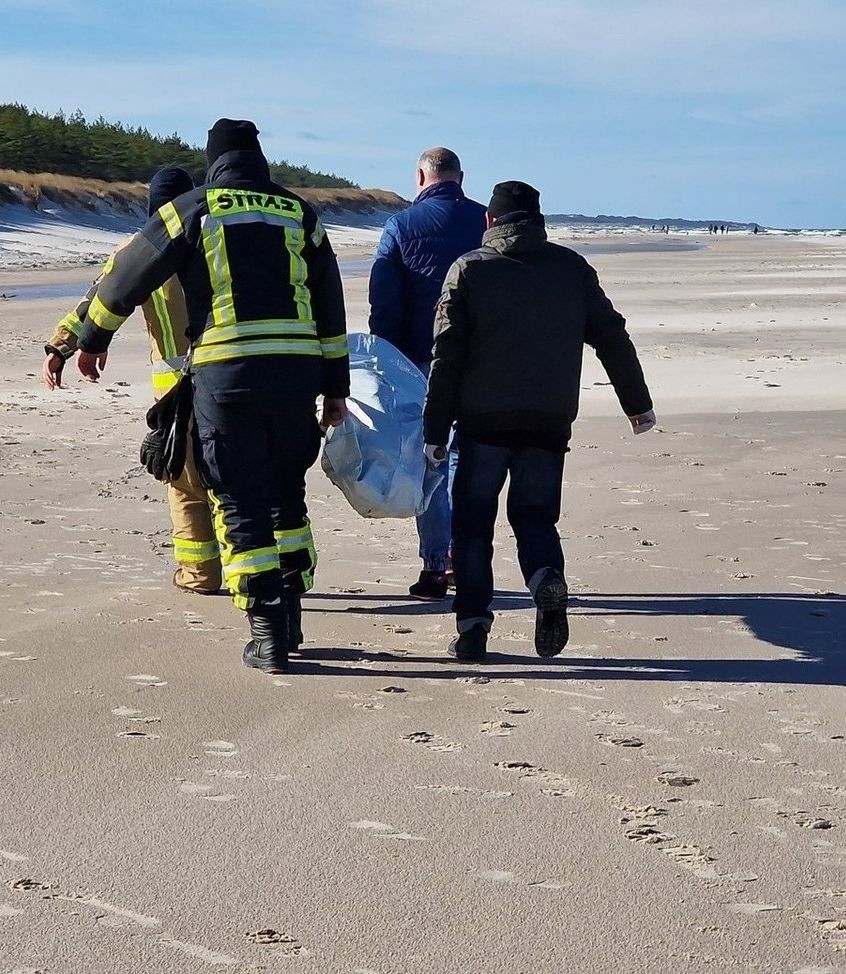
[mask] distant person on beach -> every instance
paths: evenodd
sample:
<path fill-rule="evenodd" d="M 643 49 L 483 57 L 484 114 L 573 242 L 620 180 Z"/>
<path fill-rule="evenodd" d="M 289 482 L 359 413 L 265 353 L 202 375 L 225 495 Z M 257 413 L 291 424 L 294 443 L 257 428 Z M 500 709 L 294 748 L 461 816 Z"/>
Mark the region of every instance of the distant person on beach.
<path fill-rule="evenodd" d="M 173 530 L 172 537 L 173 555 L 177 568 L 173 576 L 174 586 L 190 592 L 203 595 L 218 594 L 222 583 L 220 556 L 213 526 L 208 494 L 199 479 L 192 444 L 189 439 L 185 468 L 179 479 L 166 487 Z M 188 320 L 184 294 L 176 276 L 167 281 L 141 306 L 150 342 L 153 393 L 157 400 L 177 383 L 189 345 L 186 333 Z M 61 320 L 45 348 L 42 376 L 47 389 L 61 387 L 64 365 L 76 352 L 83 319 L 97 296 L 102 274 L 78 305 Z M 163 206 L 195 187 L 190 175 L 179 167 L 169 167 L 156 172 L 149 185 L 148 214 L 152 215 Z M 104 352 L 101 363 L 102 369 L 106 356 Z"/>
<path fill-rule="evenodd" d="M 336 257 L 313 207 L 273 180 L 253 122 L 220 118 L 208 132 L 206 185 L 160 208 L 110 264 L 81 327 L 78 363 L 83 376 L 98 379 L 97 363 L 131 310 L 176 273 L 183 284 L 188 312 L 194 420 L 200 445 L 199 471 L 211 497 L 224 578 L 237 606 L 247 611 L 251 637 L 243 651 L 244 664 L 267 673 L 286 672 L 289 654 L 301 644 L 301 595 L 312 586 L 316 557 L 305 495 L 305 475 L 319 453 L 320 433 L 315 410 L 317 396 L 324 395 L 322 424 L 338 426 L 346 419 L 349 388 L 349 361 L 342 285 Z"/>
<path fill-rule="evenodd" d="M 426 453 L 433 462 L 443 455 L 454 422 L 461 438 L 453 491 L 453 555 L 456 584 L 457 638 L 450 644 L 450 653 L 463 662 L 483 662 L 493 618 L 493 543 L 499 495 L 510 476 L 506 514 L 516 537 L 521 573 L 537 607 L 534 647 L 540 656 L 553 657 L 564 649 L 569 637 L 564 557 L 558 532 L 564 462 L 578 406 L 583 345 L 593 345 L 635 433 L 647 431 L 657 423 L 652 401 L 624 321 L 603 292 L 594 269 L 575 251 L 548 242 L 537 189 L 516 180 L 495 185 L 487 212 L 487 228 L 481 248 L 459 258 L 447 274 L 435 321 L 435 347 L 424 414 Z"/>
<path fill-rule="evenodd" d="M 423 152 L 418 161 L 416 177 L 418 193 L 412 205 L 387 221 L 377 249 L 369 283 L 370 316 L 369 326 L 372 333 L 389 341 L 427 375 L 432 358 L 435 309 L 447 270 L 459 256 L 479 246 L 485 229 L 485 206 L 467 198 L 462 189 L 463 174 L 458 156 L 451 149 L 436 147 Z M 432 602 L 447 597 L 451 524 L 449 483 L 446 477 L 433 497 L 426 512 L 417 519 L 422 567 L 419 578 L 408 590 L 412 596 Z"/>

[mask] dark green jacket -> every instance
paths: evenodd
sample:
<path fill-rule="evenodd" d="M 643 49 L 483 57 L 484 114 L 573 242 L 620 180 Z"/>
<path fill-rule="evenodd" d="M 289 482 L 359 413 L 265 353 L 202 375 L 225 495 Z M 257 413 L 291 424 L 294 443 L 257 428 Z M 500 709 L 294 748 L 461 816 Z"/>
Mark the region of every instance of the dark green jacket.
<path fill-rule="evenodd" d="M 523 433 L 548 436 L 551 445 L 567 443 L 577 413 L 584 344 L 591 344 L 610 378 L 624 412 L 630 417 L 652 409 L 651 398 L 623 318 L 613 307 L 600 286 L 595 270 L 575 251 L 548 242 L 542 217 L 527 217 L 516 222 L 498 223 L 485 234 L 482 247 L 459 258 L 448 271 L 436 316 L 434 354 L 424 415 L 425 442 L 436 445 L 447 443 L 452 423 L 457 421 L 459 432 L 478 439 Z"/>

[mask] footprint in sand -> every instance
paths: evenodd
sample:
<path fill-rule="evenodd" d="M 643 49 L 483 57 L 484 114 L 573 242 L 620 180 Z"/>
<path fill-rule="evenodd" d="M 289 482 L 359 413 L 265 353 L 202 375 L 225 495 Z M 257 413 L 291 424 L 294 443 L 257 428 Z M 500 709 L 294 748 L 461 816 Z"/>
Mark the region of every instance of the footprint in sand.
<path fill-rule="evenodd" d="M 381 838 L 405 841 L 426 842 L 430 840 L 425 837 L 408 833 L 397 830 L 391 824 L 368 820 L 362 820 L 349 823 L 349 828 L 365 831 L 371 833 Z"/>
<path fill-rule="evenodd" d="M 655 780 L 659 783 L 664 784 L 670 787 L 688 787 L 699 783 L 699 779 L 693 776 L 673 771 L 665 771 L 658 774 Z"/>
<path fill-rule="evenodd" d="M 137 710 L 127 707 L 121 706 L 112 709 L 111 713 L 115 716 L 123 718 L 129 721 L 147 724 L 160 723 L 162 718 L 151 716 L 145 716 L 142 711 Z"/>
<path fill-rule="evenodd" d="M 151 732 L 139 730 L 129 730 L 120 732 L 115 735 L 119 738 L 137 739 L 154 740 L 159 739 L 159 735 Z"/>
<path fill-rule="evenodd" d="M 215 792 L 212 786 L 188 781 L 181 781 L 178 788 L 178 793 L 184 795 L 203 799 L 203 800 L 215 802 L 227 802 L 236 800 L 236 794 Z"/>
<path fill-rule="evenodd" d="M 508 791 L 501 791 L 463 786 L 455 786 L 436 784 L 428 784 L 426 785 L 415 785 L 415 790 L 443 792 L 452 795 L 477 795 L 484 798 L 493 799 L 502 799 L 514 797 L 514 792 Z"/>
<path fill-rule="evenodd" d="M 161 680 L 158 676 L 147 674 L 137 674 L 135 675 L 127 676 L 126 679 L 134 683 L 139 687 L 159 687 L 166 686 L 168 682 Z"/>
<path fill-rule="evenodd" d="M 481 733 L 499 737 L 510 736 L 512 730 L 517 726 L 506 721 L 498 720 L 484 721 L 481 727 Z"/>
<path fill-rule="evenodd" d="M 272 928 L 265 928 L 255 931 L 247 932 L 244 936 L 250 943 L 274 948 L 274 952 L 285 957 L 291 957 L 307 955 L 305 947 L 293 936 L 276 930 Z"/>
<path fill-rule="evenodd" d="M 225 740 L 211 740 L 203 743 L 205 756 L 225 758 L 236 756 L 239 752 L 235 744 Z"/>
<path fill-rule="evenodd" d="M 517 885 L 532 889 L 562 890 L 567 887 L 562 881 L 555 879 L 548 879 L 528 881 L 513 872 L 501 870 L 480 870 L 475 873 L 476 877 L 486 882 L 494 883 L 502 885 Z"/>
<path fill-rule="evenodd" d="M 417 744 L 421 744 L 430 750 L 442 752 L 451 752 L 463 749 L 465 745 L 462 743 L 449 741 L 437 735 L 424 731 L 419 731 L 402 736 L 402 740 Z"/>
<path fill-rule="evenodd" d="M 737 903 L 733 904 L 729 904 L 727 908 L 731 912 L 743 915 L 749 915 L 770 912 L 777 912 L 782 910 L 782 907 L 774 904 L 760 903 Z"/>
<path fill-rule="evenodd" d="M 516 774 L 519 778 L 535 779 L 553 786 L 541 788 L 540 793 L 548 797 L 572 797 L 576 796 L 575 782 L 556 772 L 521 761 L 501 761 L 494 764 L 497 769 Z"/>
<path fill-rule="evenodd" d="M 644 742 L 638 738 L 634 737 L 628 737 L 603 734 L 596 734 L 598 740 L 605 744 L 627 748 L 640 748 L 645 746 Z"/>

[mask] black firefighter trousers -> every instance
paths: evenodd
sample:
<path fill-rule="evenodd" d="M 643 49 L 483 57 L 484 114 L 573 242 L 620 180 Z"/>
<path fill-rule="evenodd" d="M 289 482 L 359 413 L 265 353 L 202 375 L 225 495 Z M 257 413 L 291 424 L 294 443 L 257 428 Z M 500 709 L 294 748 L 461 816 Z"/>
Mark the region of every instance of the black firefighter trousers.
<path fill-rule="evenodd" d="M 259 384 L 257 388 L 220 380 L 222 368 L 205 366 L 194 370 L 194 408 L 200 475 L 209 492 L 225 583 L 237 607 L 249 609 L 258 601 L 267 602 L 278 598 L 286 585 L 301 593 L 312 588 L 316 556 L 305 496 L 305 475 L 319 454 L 320 434 L 315 413 L 315 396 L 282 382 Z"/>

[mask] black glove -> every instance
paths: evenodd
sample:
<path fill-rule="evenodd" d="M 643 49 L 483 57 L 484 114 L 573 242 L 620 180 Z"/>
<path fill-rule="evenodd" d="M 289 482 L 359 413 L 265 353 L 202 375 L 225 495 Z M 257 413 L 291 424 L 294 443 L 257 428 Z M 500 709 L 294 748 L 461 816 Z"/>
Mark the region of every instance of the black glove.
<path fill-rule="evenodd" d="M 160 482 L 167 482 L 169 479 L 166 472 L 166 446 L 167 432 L 163 430 L 154 430 L 146 435 L 142 442 L 140 450 L 140 461 L 150 475 Z"/>

